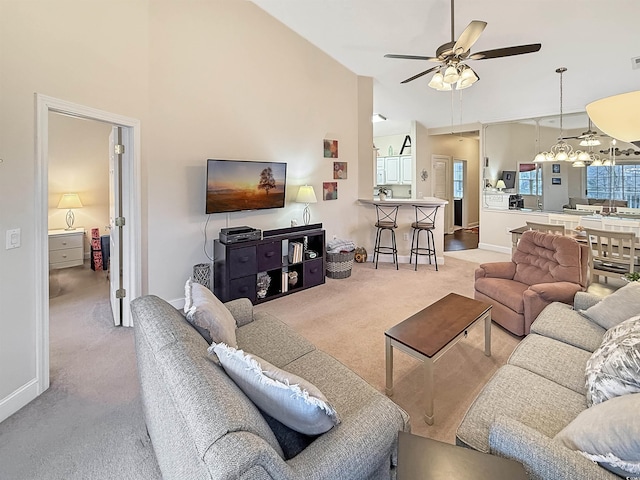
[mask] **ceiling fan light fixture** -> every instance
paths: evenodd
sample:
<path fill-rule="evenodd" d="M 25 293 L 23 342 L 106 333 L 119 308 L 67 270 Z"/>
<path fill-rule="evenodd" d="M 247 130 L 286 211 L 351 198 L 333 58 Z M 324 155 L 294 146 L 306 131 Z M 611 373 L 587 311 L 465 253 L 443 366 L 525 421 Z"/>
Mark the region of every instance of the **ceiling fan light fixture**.
<path fill-rule="evenodd" d="M 541 152 L 536 155 L 533 161 L 535 162 L 533 163 L 541 163 L 546 162 L 546 152 Z"/>
<path fill-rule="evenodd" d="M 575 161 L 572 165 L 572 167 L 577 167 L 575 168 L 581 167 L 585 167 L 586 165 L 583 161 L 579 160 L 577 161 Z"/>
<path fill-rule="evenodd" d="M 578 150 L 577 160 L 583 162 L 589 161 L 590 160 L 590 156 L 587 152 L 579 151 Z"/>
<path fill-rule="evenodd" d="M 592 161 L 592 162 L 590 166 L 598 167 L 603 166 L 603 164 L 602 160 L 598 157 Z"/>
<path fill-rule="evenodd" d="M 450 84 L 450 85 L 457 82 L 460 77 L 457 67 L 453 65 L 449 65 L 445 70 L 444 77 L 443 79 L 445 83 Z"/>
<path fill-rule="evenodd" d="M 434 89 L 438 90 L 442 90 L 443 88 L 444 82 L 442 73 L 441 73 L 439 69 L 433 76 L 428 84 L 428 86 Z"/>
<path fill-rule="evenodd" d="M 456 89 L 460 90 L 467 88 L 471 86 L 479 80 L 476 74 L 473 69 L 463 64 L 461 73 L 459 78 L 456 84 Z"/>

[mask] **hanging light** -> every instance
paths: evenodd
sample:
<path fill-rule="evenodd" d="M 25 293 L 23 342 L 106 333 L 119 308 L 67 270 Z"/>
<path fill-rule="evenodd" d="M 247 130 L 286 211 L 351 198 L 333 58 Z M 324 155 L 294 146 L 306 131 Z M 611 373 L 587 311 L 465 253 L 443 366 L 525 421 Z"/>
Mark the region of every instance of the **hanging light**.
<path fill-rule="evenodd" d="M 566 67 L 561 67 L 555 70 L 560 74 L 560 136 L 557 143 L 554 145 L 547 151 L 537 155 L 535 161 L 540 162 L 545 161 L 549 162 L 568 161 L 576 161 L 580 152 L 574 152 L 572 147 L 564 141 L 563 122 L 563 73 L 567 71 Z"/>
<path fill-rule="evenodd" d="M 580 146 L 596 146 L 601 144 L 601 142 L 596 138 L 592 136 L 588 136 L 590 137 L 585 138 L 580 141 Z"/>
<path fill-rule="evenodd" d="M 479 79 L 473 69 L 465 65 L 461 65 L 460 69 L 461 71 L 460 76 L 456 83 L 456 89 L 459 90 L 467 88 L 471 86 L 479 80 Z"/>
<path fill-rule="evenodd" d="M 444 76 L 444 82 L 448 84 L 453 84 L 457 82 L 460 77 L 457 66 L 451 64 L 445 69 Z"/>
<path fill-rule="evenodd" d="M 438 67 L 438 68 L 427 85 L 435 90 L 442 91 L 461 90 L 470 87 L 480 79 L 472 68 L 463 64 L 450 63 L 445 66 Z"/>

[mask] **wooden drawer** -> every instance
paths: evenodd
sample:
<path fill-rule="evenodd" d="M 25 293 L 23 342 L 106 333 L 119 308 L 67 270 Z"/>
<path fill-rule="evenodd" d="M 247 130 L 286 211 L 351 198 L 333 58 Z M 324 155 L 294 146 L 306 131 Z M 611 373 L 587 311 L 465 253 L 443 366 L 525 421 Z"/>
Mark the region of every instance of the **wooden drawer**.
<path fill-rule="evenodd" d="M 304 275 L 303 277 L 304 287 L 309 287 L 324 283 L 324 262 L 323 258 L 317 258 L 317 259 L 304 262 Z"/>
<path fill-rule="evenodd" d="M 255 274 L 257 266 L 256 259 L 256 246 L 251 246 L 247 247 L 231 249 L 229 253 L 229 272 L 230 278 L 240 278 L 249 275 Z"/>
<path fill-rule="evenodd" d="M 257 258 L 258 272 L 262 272 L 279 268 L 282 266 L 282 243 L 279 241 L 263 244 L 259 244 L 257 247 Z"/>
<path fill-rule="evenodd" d="M 82 249 L 84 239 L 82 234 L 74 234 L 70 235 L 65 235 L 49 236 L 49 251 L 51 252 L 57 250 L 78 248 Z"/>

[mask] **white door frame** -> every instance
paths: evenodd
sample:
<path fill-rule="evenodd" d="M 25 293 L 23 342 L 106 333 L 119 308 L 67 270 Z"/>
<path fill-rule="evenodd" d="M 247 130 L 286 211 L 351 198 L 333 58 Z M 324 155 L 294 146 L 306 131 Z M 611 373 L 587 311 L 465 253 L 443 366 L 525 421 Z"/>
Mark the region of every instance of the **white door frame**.
<path fill-rule="evenodd" d="M 453 164 L 460 161 L 463 165 L 463 187 L 462 210 L 462 217 L 461 221 L 462 223 L 461 227 L 466 229 L 469 225 L 468 220 L 468 209 L 469 197 L 468 193 L 469 189 L 468 185 L 469 185 L 468 173 L 467 168 L 468 164 L 466 159 L 454 157 L 453 160 Z M 452 176 L 452 186 L 453 184 L 453 174 Z"/>
<path fill-rule="evenodd" d="M 49 131 L 48 116 L 50 112 L 117 125 L 130 133 L 125 144 L 125 165 L 122 172 L 123 178 L 123 208 L 129 232 L 123 241 L 123 247 L 125 259 L 125 281 L 128 286 L 126 299 L 127 315 L 123 322 L 124 327 L 132 325 L 128 307 L 130 300 L 140 295 L 141 291 L 140 162 L 140 121 L 135 119 L 35 93 L 35 182 L 36 186 L 35 203 L 35 261 L 36 359 L 36 376 L 38 384 L 38 396 L 49 387 L 49 275 L 48 240 L 48 141 Z"/>
<path fill-rule="evenodd" d="M 453 192 L 453 166 L 452 157 L 447 155 L 432 154 L 431 158 L 432 184 L 432 193 L 435 198 L 436 194 L 436 186 L 437 176 L 434 168 L 434 164 L 439 161 L 443 161 L 446 165 L 445 166 L 446 179 L 445 184 L 445 198 L 442 200 L 447 200 L 448 202 L 444 207 L 444 234 L 448 234 L 453 233 L 453 228 L 454 218 L 453 213 L 454 209 Z"/>

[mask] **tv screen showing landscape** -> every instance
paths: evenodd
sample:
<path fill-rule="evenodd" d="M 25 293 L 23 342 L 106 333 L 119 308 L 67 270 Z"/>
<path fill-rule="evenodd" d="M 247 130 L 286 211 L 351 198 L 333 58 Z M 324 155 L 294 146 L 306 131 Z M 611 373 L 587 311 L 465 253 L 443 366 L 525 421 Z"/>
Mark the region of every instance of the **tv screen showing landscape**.
<path fill-rule="evenodd" d="M 285 206 L 286 163 L 250 161 L 207 159 L 207 177 L 206 214 L 262 209 L 281 208 Z"/>

